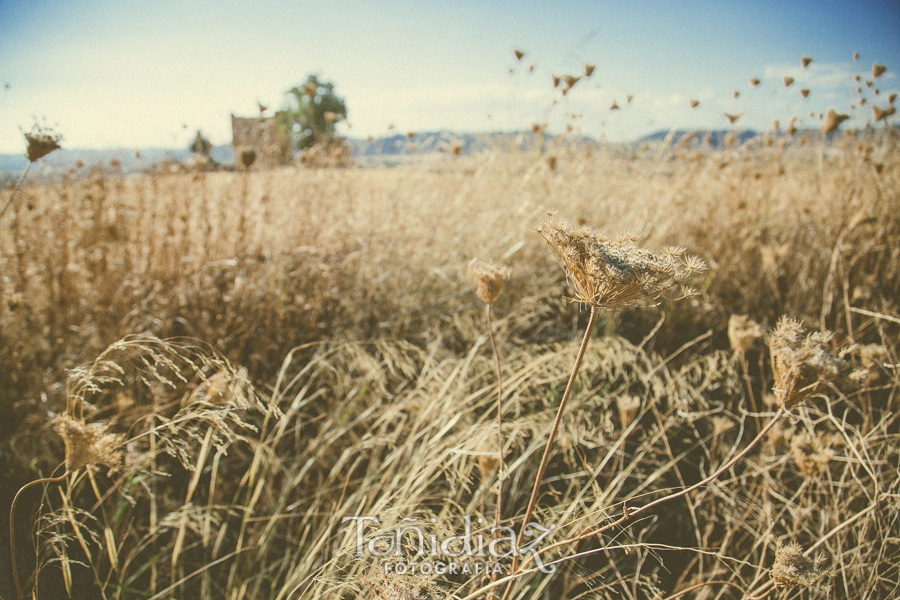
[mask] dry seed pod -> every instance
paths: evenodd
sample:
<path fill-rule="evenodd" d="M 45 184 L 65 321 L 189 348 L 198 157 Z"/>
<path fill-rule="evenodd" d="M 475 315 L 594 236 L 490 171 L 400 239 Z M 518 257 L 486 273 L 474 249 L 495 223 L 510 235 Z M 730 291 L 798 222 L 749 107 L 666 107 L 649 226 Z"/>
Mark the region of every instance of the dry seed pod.
<path fill-rule="evenodd" d="M 744 353 L 752 347 L 753 343 L 764 335 L 764 331 L 760 325 L 746 315 L 742 315 L 732 314 L 729 319 L 728 326 L 728 337 L 732 349 Z"/>
<path fill-rule="evenodd" d="M 568 74 L 564 74 L 563 77 L 564 82 L 567 88 L 572 88 L 581 78 L 581 76 L 573 76 Z"/>
<path fill-rule="evenodd" d="M 643 302 L 657 300 L 665 291 L 681 285 L 683 297 L 691 295 L 690 280 L 707 269 L 703 260 L 687 254 L 684 248 L 668 247 L 659 255 L 635 246 L 636 236 L 626 234 L 615 239 L 608 239 L 586 226 L 575 227 L 548 219 L 536 229 L 551 249 L 558 263 L 565 271 L 568 279 L 576 288 L 576 301 L 598 308 L 613 310 L 637 305 Z"/>
<path fill-rule="evenodd" d="M 823 568 L 824 559 L 820 558 L 813 560 L 804 555 L 799 545 L 792 541 L 785 545 L 779 542 L 776 548 L 775 561 L 772 568 L 771 575 L 776 588 L 804 587 L 825 590 L 831 589 L 828 584 L 819 584 L 818 580 L 831 574 L 828 570 Z"/>
<path fill-rule="evenodd" d="M 788 317 L 782 317 L 775 329 L 767 338 L 770 351 L 774 381 L 773 392 L 780 405 L 788 409 L 800 404 L 812 397 L 823 394 L 829 388 L 829 384 L 835 384 L 849 377 L 851 373 L 848 362 L 842 358 L 832 355 L 826 347 L 833 337 L 829 332 L 819 332 L 807 333 L 799 322 Z"/>
<path fill-rule="evenodd" d="M 511 277 L 511 270 L 505 266 L 496 266 L 491 263 L 487 263 L 474 259 L 468 264 L 468 271 L 473 280 L 476 285 L 476 293 L 479 299 L 488 305 L 492 305 L 500 295 L 505 283 Z"/>
<path fill-rule="evenodd" d="M 67 472 L 73 472 L 85 466 L 95 464 L 104 464 L 114 470 L 121 465 L 123 456 L 122 449 L 126 437 L 121 434 L 107 433 L 107 426 L 101 423 L 86 424 L 67 415 L 63 415 L 57 418 L 56 427 L 65 444 L 65 463 Z"/>
<path fill-rule="evenodd" d="M 827 136 L 837 130 L 842 122 L 850 118 L 849 115 L 836 113 L 833 108 L 829 108 L 824 120 L 822 127 L 822 133 Z"/>

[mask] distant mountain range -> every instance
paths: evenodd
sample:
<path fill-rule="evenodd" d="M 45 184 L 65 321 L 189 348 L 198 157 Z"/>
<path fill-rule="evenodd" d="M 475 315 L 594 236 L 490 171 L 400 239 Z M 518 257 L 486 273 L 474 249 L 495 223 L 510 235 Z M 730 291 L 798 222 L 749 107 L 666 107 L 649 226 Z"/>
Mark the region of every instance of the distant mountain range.
<path fill-rule="evenodd" d="M 457 133 L 446 131 L 391 135 L 386 138 L 347 139 L 357 165 L 366 166 L 399 164 L 411 156 L 442 152 L 467 155 L 494 148 L 516 148 L 527 151 L 533 150 L 540 139 L 540 135 L 530 132 Z M 86 166 L 115 164 L 125 173 L 144 171 L 164 162 L 190 163 L 193 154 L 187 149 L 171 149 L 161 148 L 88 150 L 64 148 L 49 155 L 40 161 L 41 166 L 55 172 L 75 166 L 79 161 Z M 674 144 L 690 133 L 695 134 L 692 144 L 698 145 L 708 142 L 713 147 L 722 147 L 730 130 L 699 131 L 677 130 L 662 130 L 630 143 L 615 145 L 635 148 L 645 144 L 663 143 L 667 138 Z M 25 169 L 28 160 L 22 154 L 0 154 L 0 178 L 9 180 Z M 234 154 L 230 144 L 213 147 L 210 156 L 216 162 L 223 165 L 234 165 Z M 734 130 L 738 139 L 742 144 L 759 134 L 754 130 Z M 547 135 L 542 144 L 555 145 L 562 137 Z M 574 139 L 576 143 L 601 144 L 590 138 L 583 137 Z M 573 141 L 571 136 L 565 136 L 566 141 Z"/>

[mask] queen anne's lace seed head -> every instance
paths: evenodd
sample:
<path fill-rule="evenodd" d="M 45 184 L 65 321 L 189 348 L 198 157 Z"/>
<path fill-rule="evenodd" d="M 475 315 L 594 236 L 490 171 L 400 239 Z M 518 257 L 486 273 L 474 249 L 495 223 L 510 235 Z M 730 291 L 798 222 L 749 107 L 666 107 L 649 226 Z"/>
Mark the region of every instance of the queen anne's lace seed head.
<path fill-rule="evenodd" d="M 775 329 L 767 338 L 771 356 L 774 380 L 773 391 L 779 404 L 787 409 L 797 405 L 812 397 L 823 393 L 829 384 L 836 384 L 840 381 L 846 381 L 852 373 L 851 365 L 842 357 L 832 355 L 827 348 L 833 336 L 828 332 L 819 332 L 807 333 L 799 322 L 788 317 L 782 317 Z"/>
<path fill-rule="evenodd" d="M 626 234 L 614 239 L 607 239 L 589 227 L 576 227 L 549 219 L 536 229 L 546 242 L 576 289 L 576 300 L 597 308 L 612 310 L 633 306 L 645 301 L 655 300 L 672 287 L 681 286 L 683 297 L 694 293 L 689 283 L 694 276 L 707 270 L 705 262 L 698 257 L 687 255 L 683 247 L 669 246 L 659 255 L 636 246 L 637 236 Z"/>
<path fill-rule="evenodd" d="M 504 266 L 496 266 L 491 263 L 486 263 L 477 259 L 473 259 L 469 264 L 468 271 L 476 285 L 476 293 L 479 299 L 486 304 L 491 305 L 495 302 L 502 290 L 506 281 L 510 278 L 511 272 L 509 268 Z"/>

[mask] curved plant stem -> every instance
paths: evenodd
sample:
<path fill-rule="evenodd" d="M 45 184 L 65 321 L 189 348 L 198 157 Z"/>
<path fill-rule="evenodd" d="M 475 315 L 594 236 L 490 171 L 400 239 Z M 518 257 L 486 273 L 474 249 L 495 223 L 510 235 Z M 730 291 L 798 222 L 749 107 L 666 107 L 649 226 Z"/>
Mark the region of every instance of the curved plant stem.
<path fill-rule="evenodd" d="M 532 492 L 522 525 L 517 537 L 516 550 L 521 546 L 524 539 L 525 530 L 532 516 L 536 503 L 539 490 L 560 423 L 566 406 L 569 399 L 589 341 L 597 320 L 598 309 L 592 306 L 589 321 L 565 391 L 560 403 L 535 480 Z M 518 552 L 515 553 L 511 566 L 510 573 L 514 574 L 518 567 L 519 559 Z M 515 580 L 511 580 L 504 591 L 503 600 L 508 600 Z"/>
<path fill-rule="evenodd" d="M 495 514 L 495 527 L 499 529 L 502 519 L 502 501 L 503 479 L 504 467 L 502 425 L 502 380 L 501 365 L 499 356 L 494 339 L 491 318 L 491 304 L 486 304 L 486 313 L 487 323 L 491 345 L 495 359 L 496 365 L 498 385 L 497 418 L 498 467 L 498 487 Z M 497 573 L 495 569 L 491 578 L 492 582 L 496 581 Z"/>
<path fill-rule="evenodd" d="M 22 493 L 29 488 L 35 485 L 46 483 L 52 483 L 64 480 L 68 474 L 68 471 L 57 477 L 51 477 L 38 479 L 28 483 L 20 488 L 13 499 L 10 509 L 9 525 L 10 529 L 10 554 L 12 566 L 12 572 L 18 600 L 23 600 L 23 597 L 18 574 L 15 545 L 15 522 L 14 518 L 16 505 L 19 498 Z"/>
<path fill-rule="evenodd" d="M 16 197 L 18 193 L 22 187 L 22 185 L 30 170 L 30 168 L 33 163 L 29 162 L 25 170 L 18 181 L 10 198 L 4 206 L 2 210 L 0 210 L 0 219 L 3 216 Z"/>

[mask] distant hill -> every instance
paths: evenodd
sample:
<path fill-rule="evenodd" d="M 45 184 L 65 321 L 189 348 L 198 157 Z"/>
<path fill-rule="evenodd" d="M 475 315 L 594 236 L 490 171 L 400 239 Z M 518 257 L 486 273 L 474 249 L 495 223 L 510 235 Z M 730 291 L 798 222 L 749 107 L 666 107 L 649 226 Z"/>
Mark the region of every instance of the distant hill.
<path fill-rule="evenodd" d="M 634 143 L 639 144 L 661 142 L 665 141 L 667 137 L 671 136 L 672 143 L 676 143 L 686 135 L 691 134 L 695 135 L 695 143 L 699 144 L 704 143 L 704 139 L 708 134 L 709 138 L 709 144 L 713 147 L 721 147 L 725 145 L 726 138 L 732 130 L 698 130 L 700 131 L 678 129 L 672 134 L 672 130 L 661 130 L 641 138 Z M 735 130 L 734 132 L 740 145 L 759 135 L 755 130 Z"/>

